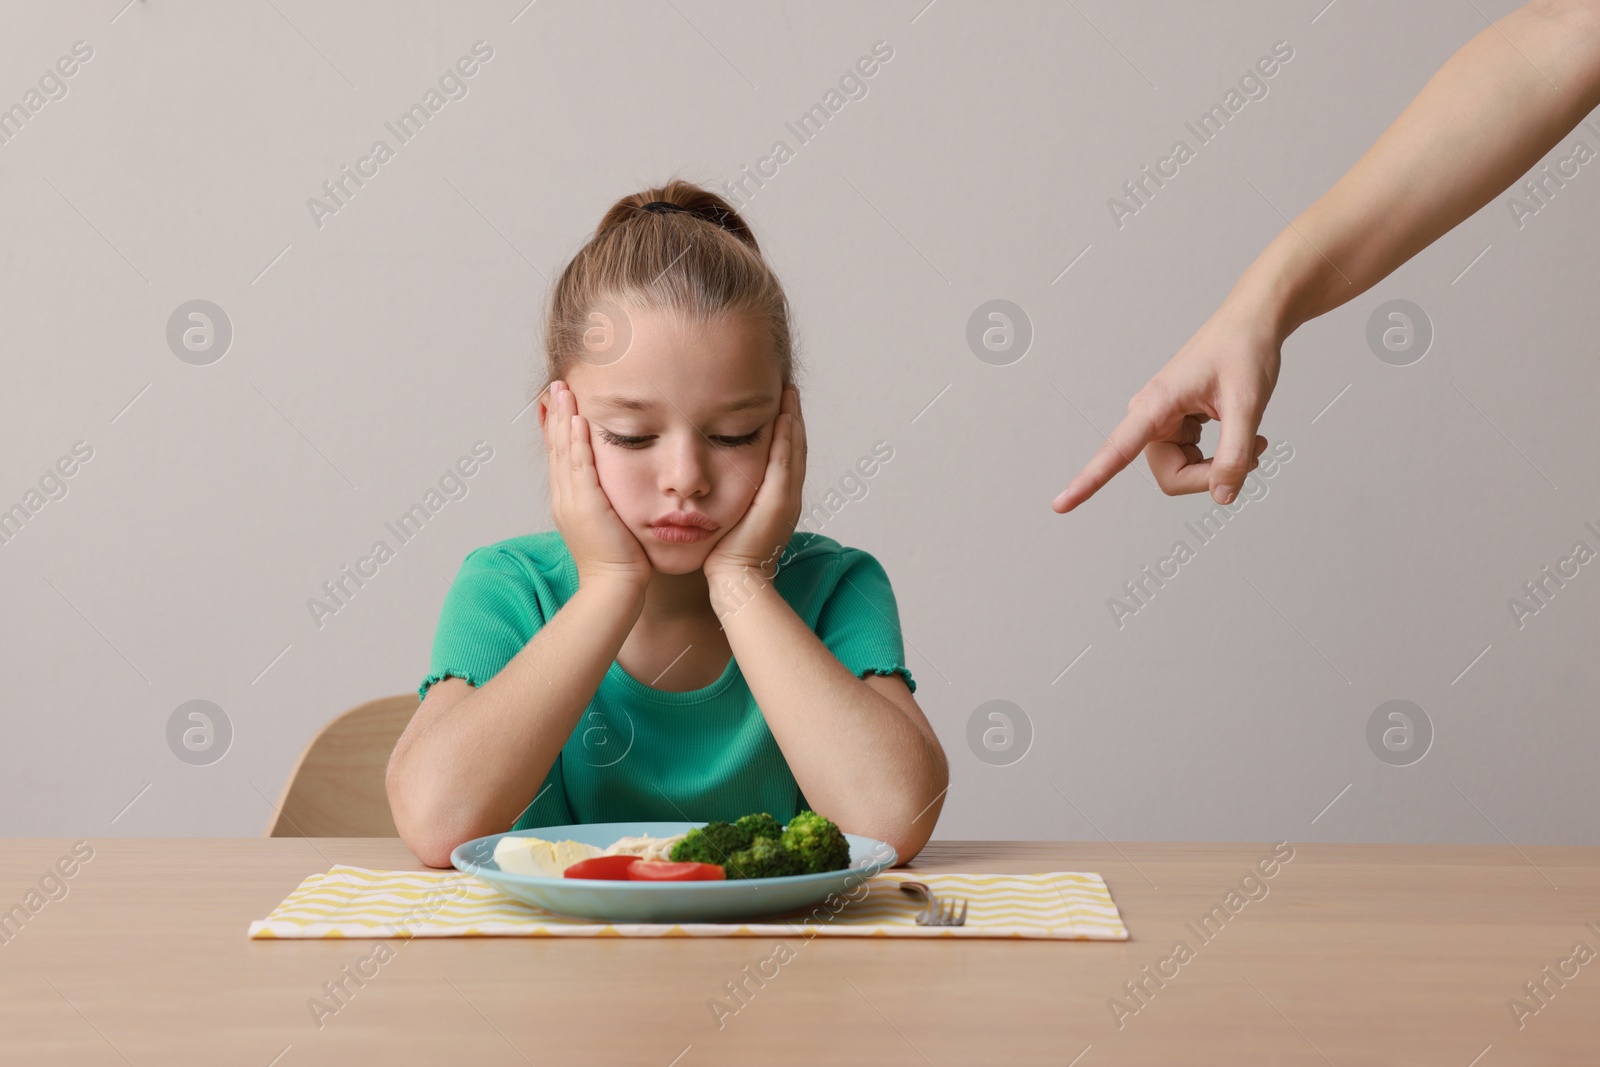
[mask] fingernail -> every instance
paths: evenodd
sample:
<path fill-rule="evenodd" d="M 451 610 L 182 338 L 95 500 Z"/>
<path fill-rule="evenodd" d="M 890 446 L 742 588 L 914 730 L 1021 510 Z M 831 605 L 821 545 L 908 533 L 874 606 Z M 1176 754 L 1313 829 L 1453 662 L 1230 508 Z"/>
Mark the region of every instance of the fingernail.
<path fill-rule="evenodd" d="M 1218 502 L 1225 505 L 1229 503 L 1234 499 L 1235 491 L 1232 487 L 1226 486 L 1221 486 L 1216 494 L 1216 498 Z"/>

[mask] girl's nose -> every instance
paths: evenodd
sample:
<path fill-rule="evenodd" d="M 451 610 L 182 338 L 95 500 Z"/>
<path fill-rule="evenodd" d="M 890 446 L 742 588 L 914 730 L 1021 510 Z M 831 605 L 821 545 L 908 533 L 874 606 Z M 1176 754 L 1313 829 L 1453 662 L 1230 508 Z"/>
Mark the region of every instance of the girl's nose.
<path fill-rule="evenodd" d="M 697 434 L 690 436 L 680 436 L 667 448 L 668 458 L 661 475 L 662 490 L 687 498 L 705 494 L 710 488 L 710 465 L 715 462 L 714 447 L 704 438 Z"/>

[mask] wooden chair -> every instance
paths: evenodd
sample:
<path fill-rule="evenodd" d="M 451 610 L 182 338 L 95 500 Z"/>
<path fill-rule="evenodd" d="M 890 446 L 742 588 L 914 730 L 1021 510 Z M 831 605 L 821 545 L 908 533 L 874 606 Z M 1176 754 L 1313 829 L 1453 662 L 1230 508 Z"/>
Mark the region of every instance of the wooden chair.
<path fill-rule="evenodd" d="M 274 837 L 398 837 L 387 799 L 384 777 L 390 753 L 421 702 L 415 692 L 400 695 L 376 699 L 350 709 L 327 723 L 304 749 L 289 776 L 264 836 Z"/>

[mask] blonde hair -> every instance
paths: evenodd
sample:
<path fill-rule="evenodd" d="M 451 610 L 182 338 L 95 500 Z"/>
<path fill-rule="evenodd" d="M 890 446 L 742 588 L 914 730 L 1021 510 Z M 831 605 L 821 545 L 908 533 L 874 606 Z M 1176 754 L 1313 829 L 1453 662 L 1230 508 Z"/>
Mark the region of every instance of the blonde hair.
<path fill-rule="evenodd" d="M 724 198 L 691 182 L 672 177 L 665 185 L 622 197 L 606 212 L 591 238 L 571 259 L 552 286 L 545 316 L 546 377 L 540 393 L 554 380 L 564 380 L 573 365 L 586 361 L 585 333 L 595 327 L 594 314 L 606 303 L 673 312 L 691 321 L 704 322 L 726 315 L 746 315 L 769 332 L 783 386 L 795 378 L 795 340 L 787 298 L 748 225 Z M 643 205 L 659 200 L 682 207 L 684 211 L 645 211 Z"/>

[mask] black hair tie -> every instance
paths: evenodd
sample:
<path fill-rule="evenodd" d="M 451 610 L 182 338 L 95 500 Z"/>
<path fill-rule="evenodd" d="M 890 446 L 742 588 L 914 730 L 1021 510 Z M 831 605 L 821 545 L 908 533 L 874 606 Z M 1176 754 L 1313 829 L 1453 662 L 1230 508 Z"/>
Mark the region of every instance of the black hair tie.
<path fill-rule="evenodd" d="M 732 232 L 732 228 L 729 224 L 729 214 L 726 210 L 712 206 L 702 210 L 691 209 L 671 202 L 657 200 L 640 205 L 640 209 L 651 213 L 684 212 L 695 216 Z"/>

